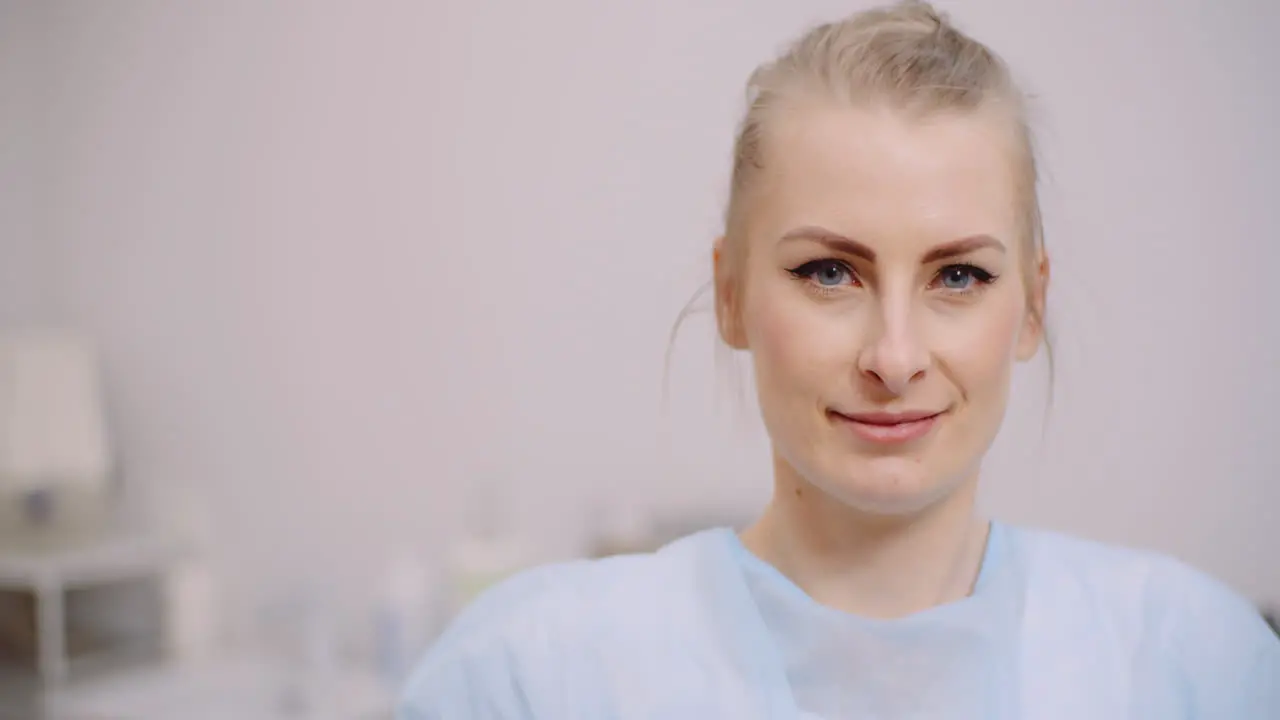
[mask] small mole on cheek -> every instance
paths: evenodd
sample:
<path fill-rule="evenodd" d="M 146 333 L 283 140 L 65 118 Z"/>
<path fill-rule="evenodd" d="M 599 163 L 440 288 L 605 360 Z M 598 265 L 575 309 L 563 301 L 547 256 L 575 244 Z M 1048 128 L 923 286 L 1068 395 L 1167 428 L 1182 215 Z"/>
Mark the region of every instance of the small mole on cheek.
<path fill-rule="evenodd" d="M 802 496 L 802 490 L 800 487 L 796 487 L 794 491 L 797 498 L 803 497 Z"/>

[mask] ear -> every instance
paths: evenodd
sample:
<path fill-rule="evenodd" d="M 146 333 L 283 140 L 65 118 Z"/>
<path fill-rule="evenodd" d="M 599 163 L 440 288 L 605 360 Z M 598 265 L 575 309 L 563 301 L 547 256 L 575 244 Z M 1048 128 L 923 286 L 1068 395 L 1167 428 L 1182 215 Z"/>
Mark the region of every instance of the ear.
<path fill-rule="evenodd" d="M 725 237 L 716 239 L 713 249 L 713 263 L 715 306 L 718 331 L 723 342 L 731 348 L 737 350 L 747 350 L 748 346 L 741 320 L 741 282 L 724 253 Z"/>
<path fill-rule="evenodd" d="M 1031 286 L 1028 293 L 1028 307 L 1017 341 L 1016 353 L 1018 361 L 1027 361 L 1034 357 L 1044 337 L 1047 293 L 1050 277 L 1050 264 L 1048 256 L 1042 252 L 1031 278 Z"/>

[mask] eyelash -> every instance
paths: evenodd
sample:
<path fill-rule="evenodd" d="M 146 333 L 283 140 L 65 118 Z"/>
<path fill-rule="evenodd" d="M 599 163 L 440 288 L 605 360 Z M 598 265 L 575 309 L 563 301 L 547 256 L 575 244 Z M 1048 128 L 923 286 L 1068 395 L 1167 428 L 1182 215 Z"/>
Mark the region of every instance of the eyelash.
<path fill-rule="evenodd" d="M 834 265 L 846 273 L 857 283 L 861 284 L 856 272 L 848 262 L 829 258 L 810 261 L 788 271 L 792 275 L 798 279 L 808 282 L 811 288 L 822 295 L 827 296 L 839 291 L 842 286 L 824 286 L 813 281 L 813 276 L 821 269 Z M 942 266 L 931 282 L 931 286 L 947 272 L 961 270 L 973 278 L 974 283 L 964 289 L 949 290 L 949 294 L 953 296 L 965 297 L 977 294 L 998 280 L 999 276 L 975 265 L 963 263 Z"/>

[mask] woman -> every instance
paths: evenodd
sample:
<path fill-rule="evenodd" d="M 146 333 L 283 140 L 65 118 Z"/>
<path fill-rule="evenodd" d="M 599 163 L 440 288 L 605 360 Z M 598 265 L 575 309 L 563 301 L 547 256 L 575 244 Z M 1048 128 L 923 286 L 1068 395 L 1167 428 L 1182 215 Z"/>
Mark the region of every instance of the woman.
<path fill-rule="evenodd" d="M 1254 609 L 1220 584 L 1171 559 L 983 521 L 974 510 L 979 468 L 1004 416 L 1014 363 L 1032 358 L 1041 343 L 1049 264 L 1042 244 L 1035 167 L 1022 98 L 1002 61 L 924 4 L 910 2 L 816 28 L 750 78 L 752 100 L 737 140 L 725 234 L 713 250 L 718 327 L 724 343 L 753 355 L 760 405 L 774 451 L 775 495 L 759 520 L 738 535 L 727 529 L 699 533 L 652 554 L 554 566 L 522 574 L 484 595 L 439 640 L 408 685 L 401 714 L 403 720 L 497 718 L 1280 718 L 1280 644 Z"/>

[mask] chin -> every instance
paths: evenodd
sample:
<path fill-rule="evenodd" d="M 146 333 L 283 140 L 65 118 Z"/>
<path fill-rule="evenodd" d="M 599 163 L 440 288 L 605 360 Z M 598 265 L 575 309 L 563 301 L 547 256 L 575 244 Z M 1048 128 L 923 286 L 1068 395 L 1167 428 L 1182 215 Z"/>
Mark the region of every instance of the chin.
<path fill-rule="evenodd" d="M 861 459 L 835 471 L 813 484 L 845 504 L 861 512 L 878 515 L 913 515 L 925 510 L 951 495 L 959 483 L 949 482 L 937 473 L 929 471 L 919 460 L 907 457 L 881 457 L 872 459 Z"/>

